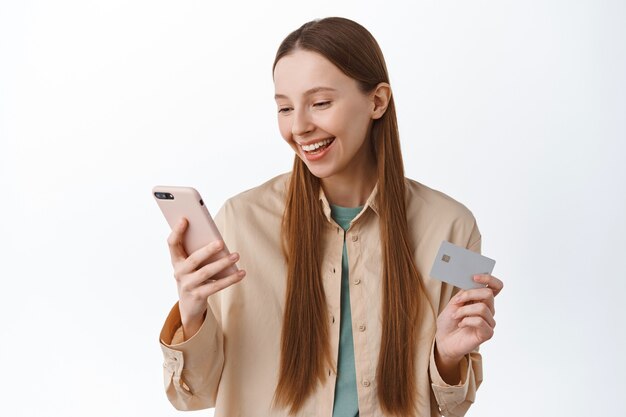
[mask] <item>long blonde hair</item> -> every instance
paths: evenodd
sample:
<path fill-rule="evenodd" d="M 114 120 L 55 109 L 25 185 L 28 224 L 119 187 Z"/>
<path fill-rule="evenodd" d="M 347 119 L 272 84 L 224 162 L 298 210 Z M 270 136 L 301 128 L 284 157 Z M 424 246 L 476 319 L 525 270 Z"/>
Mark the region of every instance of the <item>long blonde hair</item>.
<path fill-rule="evenodd" d="M 416 406 L 415 364 L 417 332 L 420 316 L 420 304 L 427 299 L 413 257 L 413 248 L 409 238 L 406 213 L 404 173 L 394 101 L 392 97 L 385 114 L 379 119 L 373 121 L 369 137 L 374 142 L 373 147 L 377 164 L 378 186 L 378 198 L 383 269 L 383 326 L 377 374 L 378 397 L 385 413 L 392 415 L 414 415 Z M 282 231 L 288 265 L 286 304 L 282 329 L 279 379 L 275 394 L 275 402 L 295 413 L 301 408 L 318 383 L 326 380 L 328 367 L 334 363 L 330 350 L 327 305 L 323 286 L 320 261 L 322 257 L 322 237 L 326 222 L 319 199 L 320 180 L 312 174 L 302 160 L 296 155 L 287 194 Z M 287 36 L 278 49 L 274 63 L 274 67 L 281 58 L 297 49 L 309 50 L 321 54 L 347 75 L 356 80 L 362 92 L 369 93 L 381 82 L 390 83 L 383 55 L 375 39 L 364 27 L 348 19 L 334 17 L 309 22 Z"/>

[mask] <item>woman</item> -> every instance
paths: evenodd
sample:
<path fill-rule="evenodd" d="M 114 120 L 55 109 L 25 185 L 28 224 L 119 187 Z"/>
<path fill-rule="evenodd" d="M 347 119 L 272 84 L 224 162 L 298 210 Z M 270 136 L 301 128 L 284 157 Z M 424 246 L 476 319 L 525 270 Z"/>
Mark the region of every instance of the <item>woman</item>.
<path fill-rule="evenodd" d="M 184 219 L 168 238 L 180 299 L 171 311 L 161 333 L 166 391 L 171 402 L 179 409 L 216 408 L 216 416 L 415 416 L 464 415 L 482 379 L 479 345 L 493 335 L 494 296 L 502 289 L 502 282 L 491 275 L 474 277 L 485 288 L 463 291 L 430 278 L 428 272 L 442 239 L 480 252 L 481 235 L 471 212 L 461 203 L 404 176 L 394 104 L 384 59 L 376 41 L 364 27 L 344 18 L 329 18 L 307 23 L 287 37 L 278 49 L 273 69 L 280 134 L 296 154 L 293 170 L 226 201 L 215 220 L 233 255 L 197 269 L 198 264 L 218 252 L 224 242 L 215 242 L 188 256 L 180 245 L 187 224 Z M 240 273 L 215 281 L 210 279 L 218 272 L 239 260 Z"/>

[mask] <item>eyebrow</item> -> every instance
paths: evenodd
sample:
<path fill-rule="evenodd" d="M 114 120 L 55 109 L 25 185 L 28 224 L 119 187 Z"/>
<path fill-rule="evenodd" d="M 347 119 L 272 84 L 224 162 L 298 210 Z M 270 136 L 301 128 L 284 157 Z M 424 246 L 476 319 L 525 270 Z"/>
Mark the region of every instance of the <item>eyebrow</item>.
<path fill-rule="evenodd" d="M 337 90 L 333 88 L 329 87 L 319 86 L 320 87 L 315 87 L 305 91 L 304 95 L 306 96 L 314 94 L 320 92 L 325 91 L 336 92 Z M 275 99 L 285 99 L 289 98 L 285 95 L 281 94 L 275 94 Z"/>

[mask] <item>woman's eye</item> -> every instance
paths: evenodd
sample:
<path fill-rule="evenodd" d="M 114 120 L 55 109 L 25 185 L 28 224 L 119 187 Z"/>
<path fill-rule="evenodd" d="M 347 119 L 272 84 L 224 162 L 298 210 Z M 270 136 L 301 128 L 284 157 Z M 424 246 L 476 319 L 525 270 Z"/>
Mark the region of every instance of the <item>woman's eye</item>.
<path fill-rule="evenodd" d="M 330 103 L 330 101 L 324 101 L 322 102 L 318 102 L 314 104 L 314 107 L 327 107 Z"/>
<path fill-rule="evenodd" d="M 279 108 L 278 113 L 286 113 L 292 109 L 290 108 L 287 107 L 283 108 Z"/>

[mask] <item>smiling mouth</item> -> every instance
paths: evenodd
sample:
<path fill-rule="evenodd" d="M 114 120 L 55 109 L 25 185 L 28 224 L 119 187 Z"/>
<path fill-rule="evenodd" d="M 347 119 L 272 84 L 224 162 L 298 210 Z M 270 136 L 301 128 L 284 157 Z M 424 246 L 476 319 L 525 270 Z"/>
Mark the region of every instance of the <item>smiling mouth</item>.
<path fill-rule="evenodd" d="M 332 138 L 326 139 L 319 142 L 308 145 L 300 145 L 301 149 L 308 154 L 312 155 L 317 154 L 323 151 L 324 150 L 334 142 L 335 138 L 334 137 Z"/>

